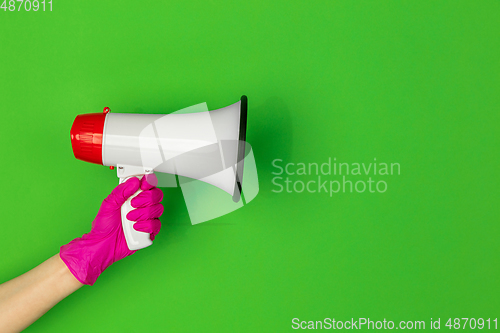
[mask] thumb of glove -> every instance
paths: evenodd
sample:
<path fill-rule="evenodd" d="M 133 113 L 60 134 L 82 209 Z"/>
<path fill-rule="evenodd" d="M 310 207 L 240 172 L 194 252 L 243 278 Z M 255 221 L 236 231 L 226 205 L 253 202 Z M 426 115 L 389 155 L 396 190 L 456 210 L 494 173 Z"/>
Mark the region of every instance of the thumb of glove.
<path fill-rule="evenodd" d="M 132 177 L 125 182 L 117 186 L 105 200 L 109 204 L 115 205 L 117 209 L 120 208 L 130 196 L 131 196 L 139 189 L 141 181 L 136 177 Z"/>

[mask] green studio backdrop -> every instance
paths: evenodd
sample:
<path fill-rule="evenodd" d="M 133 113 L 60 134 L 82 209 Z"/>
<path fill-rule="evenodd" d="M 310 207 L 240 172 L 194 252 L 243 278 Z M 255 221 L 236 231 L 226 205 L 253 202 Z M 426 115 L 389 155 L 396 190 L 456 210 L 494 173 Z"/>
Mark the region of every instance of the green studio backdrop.
<path fill-rule="evenodd" d="M 235 103 L 242 94 L 249 96 L 248 141 L 253 147 L 259 175 L 260 194 L 245 207 L 209 222 L 192 226 L 180 188 L 164 188 L 163 228 L 153 245 L 111 266 L 92 287 L 84 287 L 60 303 L 25 331 L 37 332 L 292 332 L 292 319 L 309 320 L 364 318 L 375 320 L 426 320 L 441 318 L 442 330 L 447 317 L 498 318 L 500 306 L 499 223 L 500 27 L 500 2 L 495 0 L 473 1 L 121 1 L 52 1 L 52 11 L 18 11 L 0 10 L 1 206 L 0 283 L 21 274 L 58 252 L 60 246 L 90 230 L 90 225 L 103 199 L 117 184 L 116 171 L 74 159 L 68 134 L 75 115 L 100 111 L 108 105 L 114 113 L 168 113 L 204 101 L 211 110 Z M 399 163 L 400 173 L 370 175 L 388 186 L 383 193 L 341 191 L 329 194 L 331 180 L 344 181 L 339 175 L 321 175 L 329 192 L 312 186 L 300 192 L 301 182 L 318 181 L 318 175 L 275 175 L 289 162 L 289 172 L 298 172 L 297 163 L 326 163 L 335 163 Z M 363 173 L 345 179 L 367 183 L 369 175 Z"/>

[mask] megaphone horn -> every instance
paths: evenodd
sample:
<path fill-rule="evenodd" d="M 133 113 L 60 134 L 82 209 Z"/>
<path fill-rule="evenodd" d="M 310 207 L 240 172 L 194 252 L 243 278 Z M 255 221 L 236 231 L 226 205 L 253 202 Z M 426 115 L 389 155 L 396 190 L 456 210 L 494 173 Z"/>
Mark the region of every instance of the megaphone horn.
<path fill-rule="evenodd" d="M 94 113 L 78 115 L 74 121 L 70 133 L 74 156 L 78 159 L 88 162 L 117 168 L 117 173 L 121 183 L 130 177 L 155 172 L 174 174 L 200 180 L 213 185 L 229 193 L 235 203 L 240 200 L 242 189 L 243 163 L 245 153 L 248 101 L 245 95 L 238 102 L 220 109 L 193 113 L 149 114 L 110 113 L 107 107 L 103 113 Z M 150 245 L 149 234 L 136 231 L 132 228 L 133 222 L 126 220 L 126 214 L 131 208 L 129 201 L 122 208 L 122 220 L 128 245 L 131 250 L 141 248 Z"/>

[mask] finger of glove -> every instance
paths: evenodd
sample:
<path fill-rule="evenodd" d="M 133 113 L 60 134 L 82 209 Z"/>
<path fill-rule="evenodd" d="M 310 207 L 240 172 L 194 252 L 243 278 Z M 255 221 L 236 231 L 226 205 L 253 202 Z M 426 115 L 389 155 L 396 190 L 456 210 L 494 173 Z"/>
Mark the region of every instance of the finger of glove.
<path fill-rule="evenodd" d="M 135 177 L 131 177 L 131 178 L 116 187 L 107 198 L 107 201 L 114 203 L 118 206 L 120 206 L 132 195 L 139 189 L 140 183 L 139 179 Z"/>
<path fill-rule="evenodd" d="M 134 224 L 133 227 L 136 231 L 139 231 L 149 233 L 152 241 L 155 237 L 159 232 L 161 228 L 161 223 L 159 219 L 151 219 L 149 220 L 139 221 Z"/>
<path fill-rule="evenodd" d="M 149 206 L 160 203 L 163 199 L 163 193 L 160 189 L 156 188 L 152 188 L 152 189 L 139 193 L 138 195 L 131 200 L 131 203 L 132 207 L 137 208 Z"/>
<path fill-rule="evenodd" d="M 141 179 L 141 190 L 145 191 L 153 188 L 157 186 L 158 182 L 158 180 L 155 174 L 154 173 L 152 174 L 145 174 Z"/>
<path fill-rule="evenodd" d="M 162 204 L 155 204 L 153 205 L 134 209 L 127 214 L 127 219 L 131 221 L 137 221 L 158 218 L 163 214 L 164 209 Z"/>

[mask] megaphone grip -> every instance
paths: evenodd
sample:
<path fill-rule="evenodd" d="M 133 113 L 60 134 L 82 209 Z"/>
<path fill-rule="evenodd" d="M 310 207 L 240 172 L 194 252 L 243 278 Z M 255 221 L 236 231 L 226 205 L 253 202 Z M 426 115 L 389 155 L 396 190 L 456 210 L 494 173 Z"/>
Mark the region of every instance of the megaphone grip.
<path fill-rule="evenodd" d="M 152 245 L 153 242 L 151 241 L 149 233 L 138 231 L 133 228 L 133 226 L 136 222 L 127 219 L 127 214 L 135 208 L 131 204 L 131 200 L 143 191 L 139 189 L 139 190 L 126 200 L 126 202 L 122 205 L 121 210 L 122 226 L 127 244 L 128 248 L 131 250 L 138 250 L 146 247 Z M 122 182 L 127 180 L 124 178 Z"/>

